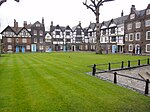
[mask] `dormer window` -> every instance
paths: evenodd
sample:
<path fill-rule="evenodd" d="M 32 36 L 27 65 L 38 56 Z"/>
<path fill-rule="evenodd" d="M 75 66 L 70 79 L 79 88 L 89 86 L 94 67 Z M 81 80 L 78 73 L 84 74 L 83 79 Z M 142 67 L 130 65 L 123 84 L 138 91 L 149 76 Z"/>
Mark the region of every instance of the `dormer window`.
<path fill-rule="evenodd" d="M 134 19 L 135 18 L 135 14 L 131 14 L 130 17 L 130 19 Z"/>
<path fill-rule="evenodd" d="M 146 11 L 146 15 L 150 15 L 150 9 L 147 9 Z"/>

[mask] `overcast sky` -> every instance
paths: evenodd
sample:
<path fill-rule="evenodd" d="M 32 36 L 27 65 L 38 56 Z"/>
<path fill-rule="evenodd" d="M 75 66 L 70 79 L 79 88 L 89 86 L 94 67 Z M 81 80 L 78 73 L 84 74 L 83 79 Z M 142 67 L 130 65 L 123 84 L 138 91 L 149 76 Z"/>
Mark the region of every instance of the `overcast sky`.
<path fill-rule="evenodd" d="M 31 22 L 32 24 L 37 21 L 41 21 L 43 16 L 45 20 L 45 24 L 47 31 L 49 27 L 52 20 L 54 24 L 55 25 L 59 24 L 61 26 L 65 26 L 69 25 L 72 27 L 76 25 L 81 21 L 83 27 L 85 27 L 89 25 L 90 21 L 95 23 L 95 16 L 92 11 L 88 9 L 84 6 L 82 2 L 86 1 L 84 0 L 22 0 L 18 3 L 13 0 L 7 0 L 7 2 L 1 5 L 0 8 L 0 20 L 1 24 L 0 31 L 2 31 L 7 25 L 11 25 L 12 27 L 14 19 L 18 21 L 20 26 L 24 25 L 23 24 L 23 21 L 27 21 L 29 23 Z M 135 5 L 135 6 L 137 10 L 141 10 L 146 9 L 148 5 L 150 2 L 150 0 L 114 0 L 116 1 L 108 2 L 104 3 L 104 5 L 100 7 L 100 22 L 104 21 L 121 16 L 122 9 L 124 11 L 124 15 L 128 15 L 130 12 L 131 5 Z"/>

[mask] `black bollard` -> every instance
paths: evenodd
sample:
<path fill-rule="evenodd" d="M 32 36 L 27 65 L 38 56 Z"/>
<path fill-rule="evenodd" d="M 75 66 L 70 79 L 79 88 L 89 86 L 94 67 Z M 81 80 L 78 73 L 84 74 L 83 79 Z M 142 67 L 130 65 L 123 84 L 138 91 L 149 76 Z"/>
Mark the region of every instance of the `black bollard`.
<path fill-rule="evenodd" d="M 147 60 L 147 64 L 149 65 L 150 64 L 149 61 L 149 57 Z"/>
<path fill-rule="evenodd" d="M 124 66 L 124 61 L 122 61 L 121 69 L 122 68 L 123 70 Z"/>
<path fill-rule="evenodd" d="M 114 75 L 114 84 L 117 84 L 117 72 L 115 72 Z"/>
<path fill-rule="evenodd" d="M 93 68 L 92 75 L 95 76 L 96 70 L 96 64 L 94 64 L 92 68 Z"/>
<path fill-rule="evenodd" d="M 140 66 L 140 60 L 138 60 L 138 66 Z"/>
<path fill-rule="evenodd" d="M 108 69 L 110 72 L 111 68 L 111 63 L 107 64 L 109 65 Z"/>
<path fill-rule="evenodd" d="M 130 68 L 130 61 L 128 61 L 128 68 Z"/>
<path fill-rule="evenodd" d="M 145 95 L 148 95 L 149 93 L 149 79 L 146 80 L 145 91 Z"/>

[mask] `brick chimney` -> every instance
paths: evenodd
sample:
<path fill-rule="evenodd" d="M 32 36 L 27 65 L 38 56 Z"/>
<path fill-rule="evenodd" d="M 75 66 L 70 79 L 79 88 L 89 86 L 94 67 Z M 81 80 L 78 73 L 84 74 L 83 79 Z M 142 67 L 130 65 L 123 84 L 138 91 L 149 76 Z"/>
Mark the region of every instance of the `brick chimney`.
<path fill-rule="evenodd" d="M 23 26 L 27 28 L 27 21 L 24 21 Z"/>
<path fill-rule="evenodd" d="M 17 29 L 18 27 L 18 21 L 17 23 L 15 18 L 14 21 L 14 28 Z"/>
<path fill-rule="evenodd" d="M 121 16 L 122 18 L 124 15 L 124 13 L 122 9 Z"/>
<path fill-rule="evenodd" d="M 42 17 L 42 23 L 44 26 L 44 17 Z"/>
<path fill-rule="evenodd" d="M 131 8 L 131 12 L 135 11 L 136 10 L 135 5 L 132 5 Z"/>

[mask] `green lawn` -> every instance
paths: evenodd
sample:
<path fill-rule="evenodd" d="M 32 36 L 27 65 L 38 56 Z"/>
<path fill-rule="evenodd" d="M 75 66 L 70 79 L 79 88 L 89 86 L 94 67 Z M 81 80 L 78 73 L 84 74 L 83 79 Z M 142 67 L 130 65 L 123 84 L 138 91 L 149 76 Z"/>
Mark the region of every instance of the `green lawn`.
<path fill-rule="evenodd" d="M 63 53 L 46 53 L 12 54 L 3 54 L 0 58 L 0 112 L 150 112 L 150 97 L 145 96 L 136 92 L 129 90 L 111 83 L 104 81 L 92 76 L 87 75 L 86 72 L 91 71 L 91 68 L 86 67 L 89 65 L 103 63 L 123 61 L 129 60 L 144 59 L 149 57 L 143 56 L 117 55 L 97 55 L 94 53 Z"/>

